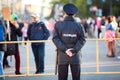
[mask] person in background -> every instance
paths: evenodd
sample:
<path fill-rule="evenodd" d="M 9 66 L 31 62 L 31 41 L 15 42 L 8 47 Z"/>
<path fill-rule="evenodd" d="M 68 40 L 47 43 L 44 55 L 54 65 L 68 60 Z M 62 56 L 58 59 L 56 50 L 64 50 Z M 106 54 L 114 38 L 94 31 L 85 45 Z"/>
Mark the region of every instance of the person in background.
<path fill-rule="evenodd" d="M 89 26 L 88 22 L 87 24 L 87 19 L 82 19 L 81 22 L 82 26 L 83 25 L 85 32 L 85 37 L 88 38 Z"/>
<path fill-rule="evenodd" d="M 52 36 L 54 28 L 55 21 L 52 17 L 51 19 L 49 19 L 48 23 L 47 27 L 48 25 L 48 29 L 50 32 L 51 37 Z"/>
<path fill-rule="evenodd" d="M 4 30 L 4 37 L 6 37 L 6 31 L 5 22 L 3 18 L 0 19 L 0 24 L 3 26 Z M 5 65 L 3 68 L 5 69 L 6 68 L 10 68 L 11 66 L 10 67 L 9 62 L 6 58 Z M 0 45 L 0 47 L 1 47 L 1 46 Z"/>
<path fill-rule="evenodd" d="M 22 36 L 22 32 L 21 32 L 18 22 L 17 24 L 18 16 L 17 15 L 13 13 L 11 16 L 11 21 L 9 22 L 10 28 L 8 29 L 7 27 L 6 32 L 8 35 L 10 33 L 11 35 L 10 36 L 11 40 L 10 41 L 17 41 L 17 36 L 21 37 Z M 17 75 L 21 74 L 20 69 L 20 57 L 18 45 L 16 42 L 15 47 L 15 52 L 14 56 L 15 60 L 15 74 Z M 5 66 L 6 60 L 8 56 L 6 53 L 7 52 L 5 52 L 3 60 L 3 68 Z M 5 40 L 9 41 L 9 39 L 7 34 L 7 39 Z"/>
<path fill-rule="evenodd" d="M 110 57 L 115 57 L 116 53 L 116 46 L 115 35 L 115 31 L 112 21 L 113 23 L 113 16 L 110 16 L 106 19 L 108 20 L 108 24 L 106 26 L 106 30 L 105 35 L 107 48 L 108 51 L 107 56 Z"/>
<path fill-rule="evenodd" d="M 69 64 L 70 66 L 73 80 L 80 80 L 80 75 L 81 71 L 80 64 L 81 66 L 80 61 L 80 51 L 83 46 L 84 45 L 86 41 L 85 38 L 84 29 L 82 25 L 78 22 L 77 23 L 74 17 L 73 17 L 77 12 L 78 10 L 76 6 L 72 4 L 68 4 L 64 5 L 63 9 L 65 13 L 65 17 L 63 21 L 57 22 L 55 25 L 53 37 L 52 39 L 54 43 L 57 48 L 58 60 L 58 80 L 67 80 L 68 76 Z"/>
<path fill-rule="evenodd" d="M 24 24 L 21 19 L 18 19 L 17 22 L 19 26 L 20 30 L 22 30 L 22 29 L 24 25 Z M 22 41 L 22 36 L 17 36 L 17 40 L 20 41 Z M 18 43 L 21 45 L 23 43 Z"/>
<path fill-rule="evenodd" d="M 57 21 L 63 21 L 64 20 L 64 16 L 62 15 L 58 15 L 58 16 L 56 20 Z"/>
<path fill-rule="evenodd" d="M 96 19 L 96 25 L 98 34 L 98 38 L 100 38 L 101 28 L 101 19 L 102 18 L 98 17 Z"/>
<path fill-rule="evenodd" d="M 22 26 L 22 30 L 20 31 L 22 31 L 22 35 L 24 39 L 24 41 L 27 41 L 28 38 L 27 33 L 28 28 L 28 24 L 29 23 L 25 22 L 23 28 Z M 26 46 L 26 43 L 25 44 Z"/>
<path fill-rule="evenodd" d="M 100 38 L 104 38 L 106 28 L 105 30 L 106 23 L 105 21 L 106 19 L 106 17 L 104 16 L 102 16 L 101 23 L 101 29 Z"/>
<path fill-rule="evenodd" d="M 29 26 L 27 34 L 28 34 L 28 39 L 31 40 L 47 40 L 50 35 L 50 34 L 46 26 L 43 22 L 39 20 L 39 15 L 35 13 L 34 12 L 31 16 L 33 21 Z M 35 60 L 36 70 L 35 74 L 39 74 L 44 72 L 44 63 L 45 49 L 45 43 L 43 42 L 39 42 L 37 43 L 36 41 L 35 43 L 31 43 L 31 45 L 34 57 Z"/>
<path fill-rule="evenodd" d="M 89 17 L 87 20 L 88 27 L 87 30 L 88 36 L 86 37 L 90 38 L 94 38 L 95 26 L 94 28 L 95 20 L 94 22 L 93 18 Z"/>
<path fill-rule="evenodd" d="M 3 51 L 5 50 L 2 50 L 3 46 L 3 44 L 0 44 L 0 75 L 4 75 L 3 64 L 2 59 L 3 61 Z M 4 28 L 2 24 L 2 21 L 0 19 L 0 42 L 4 41 L 5 39 L 5 38 L 4 35 L 5 37 L 4 32 Z M 5 80 L 5 77 L 0 77 L 0 80 Z"/>
<path fill-rule="evenodd" d="M 117 40 L 116 41 L 116 51 L 117 59 L 120 59 L 120 38 L 119 40 L 120 36 L 120 17 L 118 17 L 117 21 L 115 17 L 114 18 L 113 23 L 115 23 L 113 24 L 117 26 L 116 31 L 116 36 Z"/>

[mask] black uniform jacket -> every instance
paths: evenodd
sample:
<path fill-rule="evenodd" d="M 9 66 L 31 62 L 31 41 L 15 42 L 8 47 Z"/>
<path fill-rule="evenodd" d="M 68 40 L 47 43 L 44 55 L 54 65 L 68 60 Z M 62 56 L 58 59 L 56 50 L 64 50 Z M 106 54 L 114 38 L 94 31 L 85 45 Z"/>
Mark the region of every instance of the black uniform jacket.
<path fill-rule="evenodd" d="M 85 43 L 86 42 L 83 28 L 81 24 L 75 21 L 73 17 L 72 16 L 68 16 L 66 17 L 65 17 L 64 21 L 60 22 L 57 22 L 55 25 L 53 37 L 53 39 L 52 39 L 57 48 L 58 56 L 58 64 L 79 64 L 80 62 L 80 51 L 83 46 Z M 67 56 L 68 55 L 64 52 L 68 49 L 70 48 L 74 48 L 73 49 L 74 56 L 71 57 Z"/>

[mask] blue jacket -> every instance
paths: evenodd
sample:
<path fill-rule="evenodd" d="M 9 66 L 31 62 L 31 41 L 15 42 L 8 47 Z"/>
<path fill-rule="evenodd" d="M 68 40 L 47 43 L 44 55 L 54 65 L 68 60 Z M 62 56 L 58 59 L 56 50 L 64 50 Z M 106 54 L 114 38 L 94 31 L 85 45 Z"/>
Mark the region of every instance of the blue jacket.
<path fill-rule="evenodd" d="M 4 29 L 2 24 L 0 24 L 0 41 L 4 41 L 5 40 L 4 35 Z"/>
<path fill-rule="evenodd" d="M 50 35 L 49 31 L 48 30 L 43 22 L 36 22 L 38 23 L 33 23 L 29 25 L 28 32 L 27 31 L 28 37 L 28 39 L 31 40 L 47 40 Z M 37 44 L 36 42 L 35 44 Z M 38 44 L 39 44 L 39 43 L 38 42 Z"/>
<path fill-rule="evenodd" d="M 106 30 L 109 30 L 114 31 L 114 30 L 111 23 L 110 23 L 106 26 Z"/>
<path fill-rule="evenodd" d="M 5 40 L 4 33 L 4 28 L 2 24 L 0 22 L 0 42 Z M 4 45 L 2 44 L 0 44 L 0 51 L 4 51 L 3 50 Z"/>

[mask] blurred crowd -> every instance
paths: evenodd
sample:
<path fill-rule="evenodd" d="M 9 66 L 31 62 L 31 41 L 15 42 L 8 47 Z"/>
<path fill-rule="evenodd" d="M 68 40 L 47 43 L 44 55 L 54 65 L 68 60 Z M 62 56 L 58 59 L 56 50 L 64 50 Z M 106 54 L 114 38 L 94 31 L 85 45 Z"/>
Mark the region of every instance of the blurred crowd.
<path fill-rule="evenodd" d="M 81 23 L 82 23 L 83 26 L 85 31 L 86 37 L 87 38 L 105 38 L 104 34 L 105 35 L 106 26 L 108 23 L 107 17 L 103 16 L 102 17 L 98 17 L 92 18 L 93 17 L 86 18 L 82 18 L 76 17 L 76 20 Z M 47 21 L 45 19 L 48 29 L 52 32 L 54 30 L 54 26 L 55 22 L 61 20 L 59 21 L 64 20 L 64 16 L 62 15 L 57 15 L 59 16 L 55 19 L 52 18 Z M 119 31 L 120 27 L 120 17 L 116 18 L 117 17 L 113 16 L 114 18 L 113 22 L 117 23 L 117 27 L 116 25 L 115 30 Z"/>

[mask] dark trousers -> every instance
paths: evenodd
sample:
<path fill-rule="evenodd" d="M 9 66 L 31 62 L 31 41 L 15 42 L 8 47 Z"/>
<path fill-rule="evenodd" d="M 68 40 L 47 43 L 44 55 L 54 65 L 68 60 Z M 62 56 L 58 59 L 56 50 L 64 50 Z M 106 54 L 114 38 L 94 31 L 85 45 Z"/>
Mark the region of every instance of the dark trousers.
<path fill-rule="evenodd" d="M 98 39 L 100 37 L 101 29 L 98 29 Z"/>
<path fill-rule="evenodd" d="M 29 39 L 26 37 L 24 37 L 24 41 L 27 41 Z M 25 44 L 26 46 L 26 43 Z"/>
<path fill-rule="evenodd" d="M 40 43 L 40 44 L 36 46 L 36 45 L 33 44 L 31 45 L 34 57 L 35 61 L 36 69 L 36 73 L 40 73 L 44 72 L 44 58 L 45 52 L 44 54 L 45 44 L 44 43 Z"/>
<path fill-rule="evenodd" d="M 19 50 L 16 50 L 15 53 L 14 57 L 15 59 L 15 73 L 20 73 L 20 59 Z M 3 68 L 5 64 L 7 59 L 8 55 L 4 54 L 3 63 Z"/>
<path fill-rule="evenodd" d="M 65 65 L 61 64 L 63 65 L 58 65 L 58 80 L 67 80 L 68 76 L 68 69 L 69 67 L 68 66 L 70 65 L 66 64 Z M 71 71 L 72 75 L 72 80 L 80 80 L 80 75 L 81 71 L 80 67 L 81 69 L 80 64 L 70 64 Z"/>
<path fill-rule="evenodd" d="M 9 63 L 7 59 L 6 58 L 5 65 L 8 66 L 9 66 Z"/>

